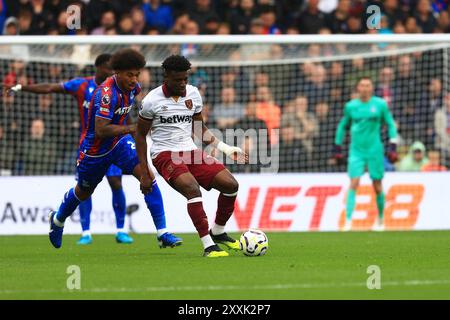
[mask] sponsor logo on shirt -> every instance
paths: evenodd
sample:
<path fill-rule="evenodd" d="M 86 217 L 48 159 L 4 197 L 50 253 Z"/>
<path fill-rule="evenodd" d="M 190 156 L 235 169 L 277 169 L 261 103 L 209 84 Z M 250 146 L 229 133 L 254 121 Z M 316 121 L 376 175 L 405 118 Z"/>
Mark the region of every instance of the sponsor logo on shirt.
<path fill-rule="evenodd" d="M 191 123 L 193 118 L 192 115 L 174 115 L 170 117 L 166 117 L 160 116 L 160 122 L 163 123 Z"/>

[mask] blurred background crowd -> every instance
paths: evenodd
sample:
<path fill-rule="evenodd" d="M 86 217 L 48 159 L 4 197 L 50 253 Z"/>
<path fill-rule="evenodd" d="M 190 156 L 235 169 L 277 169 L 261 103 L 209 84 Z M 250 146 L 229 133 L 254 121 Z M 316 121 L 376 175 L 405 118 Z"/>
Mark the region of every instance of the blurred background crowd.
<path fill-rule="evenodd" d="M 0 0 L 0 26 L 6 35 L 41 35 L 91 34 L 102 35 L 125 34 L 123 35 L 152 34 L 298 34 L 336 33 L 353 34 L 370 32 L 387 33 L 444 33 L 449 31 L 450 25 L 448 6 L 448 0 L 285 0 L 101 0 Z M 68 30 L 66 26 L 68 6 L 73 4 L 80 5 L 82 28 L 76 30 Z M 366 8 L 374 4 L 378 5 L 382 13 L 379 30 L 367 30 L 366 23 L 367 19 Z"/>
<path fill-rule="evenodd" d="M 362 76 L 369 76 L 375 84 L 375 94 L 386 99 L 396 121 L 401 138 L 400 147 L 401 161 L 394 165 L 385 160 L 386 171 L 444 171 L 450 166 L 450 96 L 445 61 L 449 59 L 447 49 L 438 48 L 405 54 L 367 57 L 354 55 L 341 60 L 305 61 L 282 64 L 194 66 L 189 81 L 200 88 L 205 104 L 204 113 L 208 126 L 223 132 L 227 129 L 268 129 L 267 143 L 255 147 L 251 137 L 242 142 L 241 147 L 279 150 L 280 172 L 324 172 L 345 170 L 345 166 L 338 167 L 331 158 L 336 127 L 346 101 L 355 96 L 354 83 Z M 411 0 L 361 1 L 343 0 L 285 0 L 221 0 L 164 1 L 154 0 L 69 1 L 61 0 L 0 0 L 0 21 L 5 35 L 42 35 L 93 34 L 99 35 L 176 34 L 238 34 L 421 33 L 448 32 L 450 23 L 447 1 Z M 2 95 L 0 114 L 0 174 L 18 175 L 73 174 L 79 131 L 77 104 L 71 96 L 53 95 L 35 96 L 24 92 L 14 96 Z M 278 45 L 256 49 L 237 47 L 230 51 L 219 48 L 186 44 L 164 50 L 156 61 L 170 53 L 178 53 L 195 58 L 198 52 L 229 61 L 238 53 L 241 60 L 252 59 L 282 59 L 287 56 L 330 57 L 343 50 L 348 53 L 351 49 L 328 45 L 286 46 Z M 5 84 L 65 81 L 76 76 L 93 75 L 93 67 L 67 63 L 0 59 L 0 78 Z M 152 66 L 145 69 L 140 78 L 145 94 L 162 82 L 161 68 Z M 82 29 L 70 30 L 66 27 L 67 5 L 78 3 L 82 9 Z M 378 4 L 382 10 L 381 29 L 367 30 L 365 22 L 367 5 Z M 230 166 L 234 172 L 258 172 L 262 165 Z M 61 52 L 55 51 L 48 56 L 59 57 Z M 383 45 L 376 45 L 376 50 L 384 50 Z M 148 48 L 144 53 L 151 56 L 152 50 Z M 275 134 L 271 129 L 279 129 L 279 135 Z M 25 47 L 18 47 L 18 51 L 23 52 Z"/>

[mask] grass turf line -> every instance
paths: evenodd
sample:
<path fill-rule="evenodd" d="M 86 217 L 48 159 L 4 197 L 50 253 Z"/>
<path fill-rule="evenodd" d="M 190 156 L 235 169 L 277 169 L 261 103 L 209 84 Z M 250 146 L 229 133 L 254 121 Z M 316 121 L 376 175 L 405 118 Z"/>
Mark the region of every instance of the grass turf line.
<path fill-rule="evenodd" d="M 158 249 L 155 235 L 133 235 L 136 243 L 129 245 L 117 245 L 113 235 L 94 235 L 92 246 L 77 246 L 78 236 L 64 236 L 62 248 L 58 250 L 51 247 L 47 236 L 0 236 L 0 299 L 450 299 L 450 232 L 446 231 L 411 232 L 287 233 L 269 233 L 269 250 L 265 257 L 246 257 L 238 252 L 230 252 L 230 257 L 214 259 L 203 258 L 201 244 L 196 234 L 182 234 L 184 245 L 176 248 Z M 66 271 L 69 265 L 78 265 L 81 271 L 81 290 L 70 291 L 66 285 L 69 275 Z M 366 285 L 369 275 L 366 270 L 372 264 L 381 268 L 381 290 L 369 290 Z"/>

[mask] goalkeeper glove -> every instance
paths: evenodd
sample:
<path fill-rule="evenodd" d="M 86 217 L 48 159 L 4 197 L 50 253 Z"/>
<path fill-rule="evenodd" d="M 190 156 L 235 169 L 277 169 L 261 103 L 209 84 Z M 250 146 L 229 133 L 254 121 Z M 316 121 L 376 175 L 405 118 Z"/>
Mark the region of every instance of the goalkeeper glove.
<path fill-rule="evenodd" d="M 390 143 L 388 149 L 388 155 L 387 153 L 388 160 L 392 163 L 393 163 L 397 162 L 399 158 L 397 152 L 397 145 L 394 143 Z"/>
<path fill-rule="evenodd" d="M 342 151 L 342 147 L 338 145 L 335 145 L 334 150 L 334 159 L 336 160 L 336 164 L 338 165 L 342 165 L 344 161 L 344 157 Z"/>

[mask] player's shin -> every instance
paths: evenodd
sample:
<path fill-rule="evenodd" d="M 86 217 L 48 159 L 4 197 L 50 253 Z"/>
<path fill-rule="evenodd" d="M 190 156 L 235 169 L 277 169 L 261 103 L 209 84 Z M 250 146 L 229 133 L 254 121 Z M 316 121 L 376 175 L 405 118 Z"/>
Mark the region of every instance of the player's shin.
<path fill-rule="evenodd" d="M 346 221 L 351 221 L 353 212 L 355 207 L 356 201 L 356 190 L 352 189 L 349 189 L 348 191 L 346 205 Z"/>
<path fill-rule="evenodd" d="M 156 180 L 152 183 L 152 191 L 146 194 L 144 198 L 148 208 L 149 209 L 156 228 L 157 229 L 158 237 L 167 232 L 164 206 L 162 196 Z"/>
<path fill-rule="evenodd" d="M 113 189 L 112 192 L 112 200 L 113 208 L 115 213 L 116 223 L 117 230 L 123 230 L 125 221 L 126 209 L 126 201 L 125 194 L 122 188 L 118 188 L 120 189 Z"/>
<path fill-rule="evenodd" d="M 187 207 L 188 212 L 191 219 L 200 237 L 203 244 L 204 248 L 206 248 L 215 244 L 212 239 L 208 232 L 209 228 L 207 216 L 204 210 L 202 201 L 202 197 L 197 197 L 188 200 Z"/>
<path fill-rule="evenodd" d="M 84 201 L 82 201 L 79 205 L 80 222 L 81 224 L 83 233 L 90 230 L 90 216 L 92 209 L 92 198 L 90 197 Z"/>
<path fill-rule="evenodd" d="M 234 210 L 234 207 L 237 195 L 237 192 L 231 194 L 227 194 L 221 193 L 218 198 L 218 203 L 216 215 L 215 222 L 211 229 L 212 235 L 218 235 L 224 233 L 224 229 L 227 222 L 231 216 Z"/>
<path fill-rule="evenodd" d="M 75 193 L 75 188 L 72 188 L 65 194 L 62 202 L 54 219 L 54 223 L 58 226 L 61 227 L 63 226 L 66 219 L 73 213 L 80 203 L 81 202 L 77 197 Z"/>
<path fill-rule="evenodd" d="M 376 195 L 376 202 L 377 204 L 379 221 L 382 222 L 384 218 L 385 197 L 385 196 L 384 192 L 382 192 Z"/>

